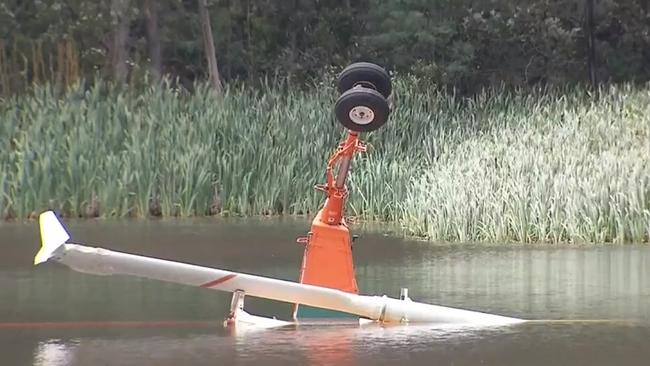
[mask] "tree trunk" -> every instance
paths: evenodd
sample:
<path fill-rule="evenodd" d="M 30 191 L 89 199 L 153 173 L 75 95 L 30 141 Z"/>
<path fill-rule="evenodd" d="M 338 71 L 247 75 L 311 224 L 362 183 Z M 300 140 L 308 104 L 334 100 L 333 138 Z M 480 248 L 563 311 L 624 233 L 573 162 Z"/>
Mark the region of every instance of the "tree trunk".
<path fill-rule="evenodd" d="M 585 5 L 586 24 L 586 28 L 588 44 L 588 55 L 587 55 L 589 79 L 593 89 L 595 89 L 597 85 L 595 50 L 594 23 L 594 0 L 586 0 Z"/>
<path fill-rule="evenodd" d="M 198 0 L 198 5 L 205 54 L 207 60 L 210 84 L 218 95 L 222 95 L 222 87 L 219 74 L 213 37 L 209 15 L 207 7 L 207 0 Z"/>
<path fill-rule="evenodd" d="M 111 53 L 111 68 L 114 79 L 119 83 L 125 82 L 128 73 L 126 61 L 127 59 L 127 51 L 126 46 L 129 33 L 129 23 L 128 10 L 129 0 L 112 0 L 111 7 L 111 13 L 113 25 L 113 37 Z"/>
<path fill-rule="evenodd" d="M 162 62 L 161 49 L 160 36 L 158 22 L 158 4 L 157 0 L 144 0 L 143 7 L 146 23 L 147 40 L 150 62 L 151 72 L 155 82 L 159 82 L 162 75 Z"/>

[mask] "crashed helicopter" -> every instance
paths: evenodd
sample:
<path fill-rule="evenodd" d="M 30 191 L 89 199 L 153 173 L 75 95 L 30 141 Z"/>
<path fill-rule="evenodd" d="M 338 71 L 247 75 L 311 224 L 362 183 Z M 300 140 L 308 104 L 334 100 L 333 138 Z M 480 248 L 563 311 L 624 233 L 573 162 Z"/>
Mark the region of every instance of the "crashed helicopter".
<path fill-rule="evenodd" d="M 314 187 L 326 194 L 325 203 L 313 220 L 308 235 L 297 240 L 304 245 L 304 253 L 298 282 L 294 282 L 196 265 L 102 249 L 69 242 L 71 236 L 53 211 L 46 211 L 39 216 L 41 247 L 34 259 L 34 265 L 51 261 L 58 262 L 76 271 L 98 275 L 128 275 L 233 293 L 230 310 L 225 323 L 229 325 L 248 324 L 266 328 L 286 326 L 300 321 L 302 309 L 308 307 L 340 312 L 358 316 L 361 322 L 404 323 L 431 323 L 439 325 L 498 326 L 520 323 L 522 319 L 411 301 L 405 287 L 398 298 L 360 295 L 356 281 L 352 251 L 352 237 L 344 217 L 344 209 L 348 191 L 345 183 L 355 153 L 365 151 L 366 147 L 359 139 L 359 134 L 376 130 L 387 122 L 390 114 L 391 79 L 384 69 L 372 63 L 359 62 L 346 67 L 338 77 L 338 89 L 341 94 L 333 108 L 337 119 L 348 131 L 347 136 L 327 161 L 326 183 Z M 294 304 L 293 321 L 285 321 L 248 314 L 244 309 L 244 296 L 258 297 Z"/>

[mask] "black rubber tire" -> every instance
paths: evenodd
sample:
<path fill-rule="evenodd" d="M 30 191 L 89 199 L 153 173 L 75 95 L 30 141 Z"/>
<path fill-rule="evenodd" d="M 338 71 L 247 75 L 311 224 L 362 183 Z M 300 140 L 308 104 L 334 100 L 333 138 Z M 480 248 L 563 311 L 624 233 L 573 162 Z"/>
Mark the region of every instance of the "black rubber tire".
<path fill-rule="evenodd" d="M 337 84 L 339 92 L 342 93 L 359 85 L 364 87 L 373 89 L 377 91 L 386 98 L 388 98 L 392 91 L 392 86 L 390 77 L 385 69 L 375 64 L 366 62 L 357 62 L 346 67 L 338 76 Z"/>
<path fill-rule="evenodd" d="M 335 105 L 335 114 L 338 121 L 346 128 L 353 131 L 362 132 L 368 132 L 376 130 L 385 124 L 389 118 L 390 110 L 388 102 L 384 96 L 375 90 L 368 88 L 357 86 L 343 93 L 338 99 Z M 370 109 L 372 112 L 372 119 L 364 123 L 355 122 L 350 115 L 356 111 L 359 116 L 359 109 L 364 110 Z M 367 117 L 371 114 L 365 114 Z"/>

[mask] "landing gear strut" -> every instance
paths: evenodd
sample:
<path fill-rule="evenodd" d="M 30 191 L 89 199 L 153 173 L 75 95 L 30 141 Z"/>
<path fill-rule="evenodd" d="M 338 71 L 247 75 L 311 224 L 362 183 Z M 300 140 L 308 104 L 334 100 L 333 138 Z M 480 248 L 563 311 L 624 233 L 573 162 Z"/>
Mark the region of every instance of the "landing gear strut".
<path fill-rule="evenodd" d="M 325 193 L 327 197 L 323 207 L 312 221 L 311 230 L 306 238 L 299 238 L 298 242 L 305 245 L 300 277 L 300 283 L 338 289 L 350 293 L 358 293 L 351 248 L 352 240 L 349 230 L 344 218 L 344 209 L 348 191 L 345 184 L 354 154 L 366 151 L 366 145 L 359 140 L 359 133 L 373 131 L 381 127 L 387 122 L 390 112 L 389 97 L 392 89 L 390 78 L 384 69 L 374 64 L 362 62 L 349 65 L 338 77 L 338 90 L 342 92 L 335 105 L 335 114 L 337 119 L 348 131 L 347 137 L 337 148 L 327 162 L 326 183 L 314 186 L 316 189 Z M 299 306 L 294 307 L 294 319 L 299 316 Z M 333 175 L 336 168 L 337 174 Z"/>

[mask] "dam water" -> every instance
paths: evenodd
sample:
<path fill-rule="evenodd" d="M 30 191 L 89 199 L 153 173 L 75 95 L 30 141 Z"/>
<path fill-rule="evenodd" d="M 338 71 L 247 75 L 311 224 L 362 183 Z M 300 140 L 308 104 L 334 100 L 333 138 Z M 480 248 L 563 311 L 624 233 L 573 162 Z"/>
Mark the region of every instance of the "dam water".
<path fill-rule="evenodd" d="M 360 238 L 353 244 L 357 277 L 361 293 L 398 296 L 401 287 L 407 287 L 413 300 L 535 320 L 524 324 L 499 328 L 448 328 L 429 325 L 382 326 L 374 324 L 361 326 L 349 319 L 313 321 L 281 329 L 253 330 L 224 328 L 221 323 L 229 308 L 230 294 L 130 277 L 85 275 L 51 263 L 34 268 L 31 261 L 39 245 L 37 222 L 0 224 L 0 365 L 392 365 L 396 364 L 513 365 L 648 365 L 650 358 L 650 246 L 575 246 L 443 245 L 401 239 L 380 226 L 351 228 Z M 294 239 L 305 234 L 309 223 L 304 219 L 207 219 L 181 220 L 89 220 L 69 222 L 73 241 L 127 252 L 291 280 L 297 280 L 303 249 Z M 289 319 L 292 305 L 247 297 L 246 310 L 253 314 Z"/>

